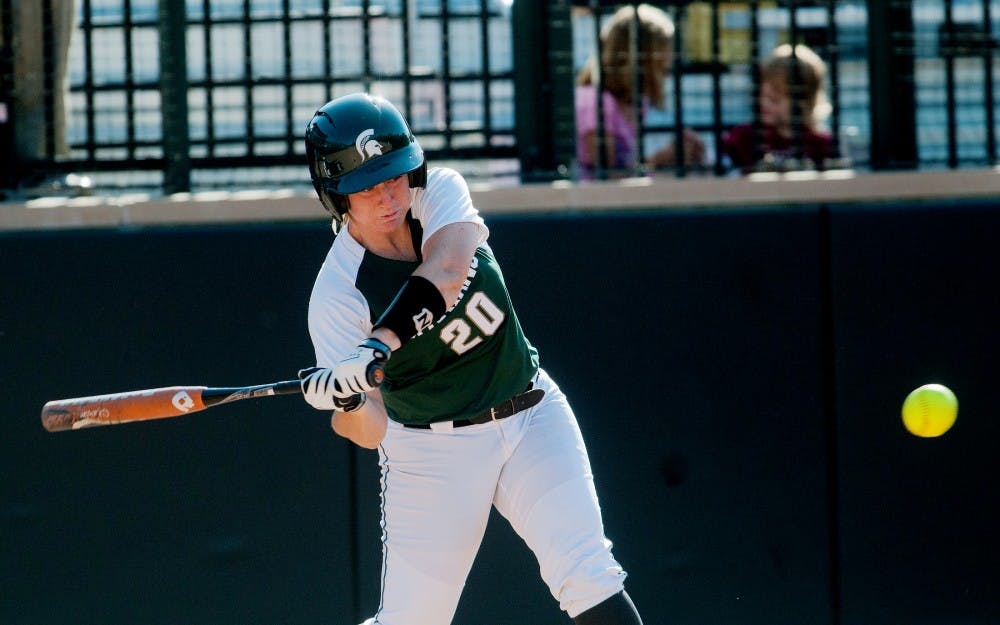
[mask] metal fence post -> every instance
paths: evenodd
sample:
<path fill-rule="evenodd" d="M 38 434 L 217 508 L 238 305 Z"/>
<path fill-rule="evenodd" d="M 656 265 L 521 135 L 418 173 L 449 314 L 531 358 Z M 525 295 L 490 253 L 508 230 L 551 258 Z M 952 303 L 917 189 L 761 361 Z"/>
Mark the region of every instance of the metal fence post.
<path fill-rule="evenodd" d="M 913 11 L 913 0 L 867 0 L 867 7 L 869 19 L 868 34 L 871 114 L 871 165 L 873 170 L 917 168 L 918 160 L 916 134 L 915 51 Z"/>
<path fill-rule="evenodd" d="M 18 157 L 15 148 L 14 136 L 13 101 L 14 78 L 13 63 L 13 13 L 11 0 L 0 0 L 0 151 L 8 156 L 10 165 L 0 168 L 0 189 L 12 189 L 16 184 L 16 177 L 14 170 L 20 165 L 17 161 Z"/>
<path fill-rule="evenodd" d="M 163 188 L 165 193 L 185 192 L 190 190 L 191 163 L 189 149 L 189 136 L 186 55 L 186 19 L 185 0 L 160 0 L 158 17 L 160 58 L 160 83 L 164 161 Z"/>
<path fill-rule="evenodd" d="M 516 1 L 512 5 L 515 102 L 515 132 L 522 182 L 545 181 L 570 177 L 575 156 L 574 79 L 572 40 L 571 3 L 566 0 Z"/>

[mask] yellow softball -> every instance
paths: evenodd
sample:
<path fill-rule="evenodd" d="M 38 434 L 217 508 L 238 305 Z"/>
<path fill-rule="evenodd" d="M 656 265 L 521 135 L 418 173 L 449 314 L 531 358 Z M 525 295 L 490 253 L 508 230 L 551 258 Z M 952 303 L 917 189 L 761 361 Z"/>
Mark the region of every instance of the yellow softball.
<path fill-rule="evenodd" d="M 911 391 L 904 400 L 902 407 L 902 419 L 905 427 L 912 434 L 920 437 L 929 438 L 941 436 L 951 428 L 956 421 L 958 409 L 958 402 L 954 393 L 946 386 L 939 384 L 926 384 Z"/>

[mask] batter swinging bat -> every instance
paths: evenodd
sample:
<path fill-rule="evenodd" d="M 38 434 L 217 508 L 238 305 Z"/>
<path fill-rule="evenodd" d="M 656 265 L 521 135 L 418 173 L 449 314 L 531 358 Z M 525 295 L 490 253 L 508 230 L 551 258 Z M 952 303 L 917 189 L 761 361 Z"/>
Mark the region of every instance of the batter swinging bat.
<path fill-rule="evenodd" d="M 122 423 L 175 417 L 204 410 L 214 406 L 246 399 L 286 394 L 302 393 L 299 379 L 239 388 L 213 388 L 201 386 L 177 386 L 50 401 L 42 409 L 41 420 L 45 429 L 51 432 Z"/>

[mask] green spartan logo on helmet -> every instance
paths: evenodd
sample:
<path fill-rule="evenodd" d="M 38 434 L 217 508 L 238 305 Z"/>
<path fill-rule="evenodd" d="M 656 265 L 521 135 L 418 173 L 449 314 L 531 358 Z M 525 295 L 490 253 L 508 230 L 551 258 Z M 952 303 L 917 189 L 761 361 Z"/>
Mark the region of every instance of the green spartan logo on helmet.
<path fill-rule="evenodd" d="M 334 218 L 337 227 L 349 209 L 349 194 L 367 189 L 403 174 L 409 174 L 410 187 L 423 187 L 426 181 L 426 166 L 423 151 L 402 115 L 394 105 L 384 98 L 364 93 L 356 93 L 331 100 L 317 111 L 308 125 L 305 135 L 307 159 L 313 184 L 321 202 Z"/>

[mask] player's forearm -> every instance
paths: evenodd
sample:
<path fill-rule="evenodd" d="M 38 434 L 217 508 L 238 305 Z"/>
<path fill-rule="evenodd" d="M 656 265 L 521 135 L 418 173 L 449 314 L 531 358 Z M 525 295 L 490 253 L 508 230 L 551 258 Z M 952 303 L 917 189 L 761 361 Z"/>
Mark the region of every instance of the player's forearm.
<path fill-rule="evenodd" d="M 472 259 L 479 244 L 480 226 L 469 222 L 455 222 L 444 227 L 432 236 L 424 247 L 424 261 L 413 273 L 432 282 L 441 293 L 447 308 L 453 306 L 460 296 L 467 278 Z"/>
<path fill-rule="evenodd" d="M 385 435 L 387 427 L 387 414 L 380 397 L 377 392 L 368 393 L 368 399 L 362 407 L 352 412 L 344 412 L 338 411 L 333 414 L 331 425 L 336 434 L 345 438 L 366 449 L 374 449 L 378 447 Z"/>
<path fill-rule="evenodd" d="M 413 326 L 413 320 L 420 318 L 429 323 L 437 319 L 456 303 L 465 289 L 473 257 L 479 244 L 480 226 L 469 222 L 455 222 L 443 227 L 430 237 L 423 249 L 424 259 L 404 286 L 390 307 L 377 322 L 371 336 L 384 344 L 394 352 L 422 328 Z"/>

